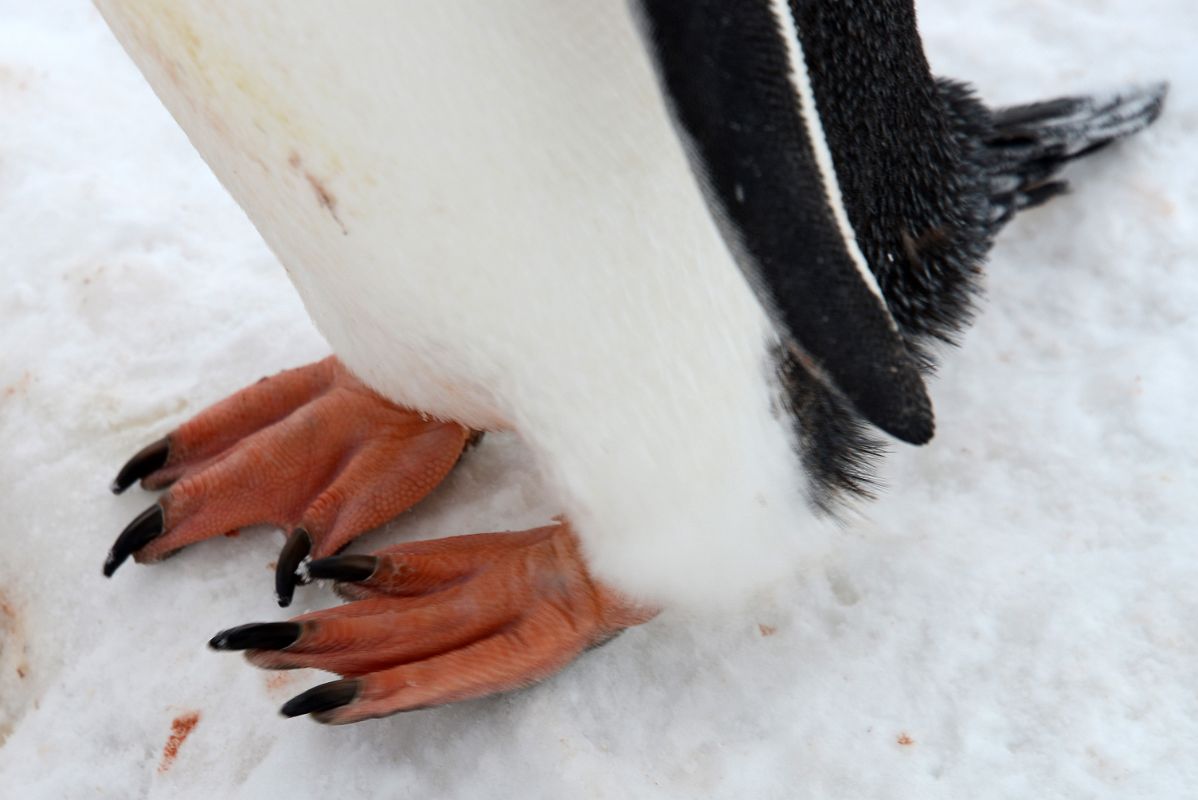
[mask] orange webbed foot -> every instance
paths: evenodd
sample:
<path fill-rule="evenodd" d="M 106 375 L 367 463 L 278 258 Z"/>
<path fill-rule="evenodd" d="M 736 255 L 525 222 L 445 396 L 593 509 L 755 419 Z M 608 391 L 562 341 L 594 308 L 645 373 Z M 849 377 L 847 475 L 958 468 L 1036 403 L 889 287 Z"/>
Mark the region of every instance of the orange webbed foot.
<path fill-rule="evenodd" d="M 110 576 L 131 554 L 139 562 L 156 561 L 189 544 L 254 524 L 276 524 L 291 532 L 278 561 L 275 586 L 281 606 L 289 604 L 303 558 L 330 556 L 362 533 L 388 521 L 417 503 L 442 481 L 459 458 L 472 432 L 460 424 L 433 420 L 388 401 L 354 378 L 335 357 L 266 378 L 209 408 L 161 440 L 140 451 L 122 469 L 112 487 L 118 494 L 140 479 L 143 488 L 168 490 L 124 530 L 109 552 L 103 571 Z"/>
<path fill-rule="evenodd" d="M 291 699 L 281 710 L 286 717 L 310 714 L 323 723 L 346 723 L 513 690 L 535 683 L 558 671 L 587 649 L 602 643 L 626 628 L 648 620 L 656 611 L 638 606 L 596 582 L 587 572 L 575 534 L 565 522 L 521 532 L 480 534 L 398 545 L 369 556 L 345 555 L 310 562 L 311 577 L 337 579 L 340 593 L 358 599 L 345 605 L 299 616 L 288 622 L 249 624 L 221 632 L 209 643 L 217 650 L 246 650 L 249 661 L 270 670 L 309 667 L 339 673 L 344 679 L 320 685 Z"/>

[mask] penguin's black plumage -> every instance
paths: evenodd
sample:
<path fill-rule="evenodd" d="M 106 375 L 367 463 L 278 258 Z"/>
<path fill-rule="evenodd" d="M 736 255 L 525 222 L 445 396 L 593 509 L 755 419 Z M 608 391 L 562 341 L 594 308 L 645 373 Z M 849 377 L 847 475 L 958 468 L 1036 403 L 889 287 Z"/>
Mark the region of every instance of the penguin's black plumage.
<path fill-rule="evenodd" d="M 544 678 L 590 647 L 670 606 L 741 597 L 791 573 L 838 497 L 867 489 L 876 428 L 915 445 L 933 437 L 933 411 L 924 382 L 935 340 L 949 340 L 968 319 L 984 252 L 1011 215 L 1060 193 L 1059 166 L 1151 121 L 1160 110 L 1161 87 L 1098 100 L 1070 98 L 991 112 L 962 85 L 934 79 L 923 56 L 911 3 L 903 0 L 643 0 L 629 4 L 545 1 L 344 4 L 333 17 L 319 1 L 98 0 L 115 32 L 282 262 L 336 356 L 265 380 L 200 414 L 122 469 L 118 490 L 140 477 L 168 493 L 117 538 L 105 574 L 131 554 L 146 561 L 240 525 L 271 521 L 293 530 L 275 584 L 288 599 L 302 557 L 314 558 L 307 575 L 367 584 L 368 604 L 222 631 L 210 643 L 272 668 L 314 665 L 346 676 L 294 698 L 282 711 L 342 723 L 514 689 Z M 411 506 L 445 478 L 474 429 L 519 431 L 563 515 L 546 527 L 400 545 L 368 557 L 332 555 L 358 535 Z"/>
<path fill-rule="evenodd" d="M 757 3 L 642 1 L 642 22 L 677 122 L 710 204 L 750 281 L 774 313 L 787 343 L 777 351 L 777 366 L 797 423 L 797 437 L 816 505 L 830 510 L 840 495 L 869 493 L 872 459 L 885 448 L 868 424 L 909 443 L 923 444 L 933 435 L 932 409 L 919 375 L 934 369 L 934 343 L 950 342 L 971 319 L 983 261 L 998 231 L 1021 209 L 1037 206 L 1066 189 L 1056 175 L 1065 163 L 1148 126 L 1161 112 L 1166 86 L 1156 85 L 1099 98 L 1069 97 L 996 110 L 988 109 L 964 83 L 933 77 L 922 49 L 913 3 L 903 0 L 763 0 Z M 828 151 L 834 170 L 821 169 L 819 151 Z M 836 228 L 841 212 L 851 228 Z"/>

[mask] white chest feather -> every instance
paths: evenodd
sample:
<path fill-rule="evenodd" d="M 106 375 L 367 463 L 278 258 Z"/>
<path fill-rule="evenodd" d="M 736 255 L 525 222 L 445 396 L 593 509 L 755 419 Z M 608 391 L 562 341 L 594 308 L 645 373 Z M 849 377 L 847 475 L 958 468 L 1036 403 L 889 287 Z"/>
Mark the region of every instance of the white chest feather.
<path fill-rule="evenodd" d="M 524 0 L 418 3 L 354 0 L 333 4 L 311 0 L 98 0 L 100 9 L 171 112 L 283 262 L 316 323 L 340 357 L 365 380 L 398 402 L 478 427 L 514 427 L 528 440 L 582 536 L 596 573 L 637 594 L 657 601 L 701 599 L 755 585 L 787 569 L 816 524 L 806 509 L 788 421 L 776 417 L 767 351 L 774 338 L 765 315 L 727 252 L 696 187 L 625 4 L 611 0 Z"/>

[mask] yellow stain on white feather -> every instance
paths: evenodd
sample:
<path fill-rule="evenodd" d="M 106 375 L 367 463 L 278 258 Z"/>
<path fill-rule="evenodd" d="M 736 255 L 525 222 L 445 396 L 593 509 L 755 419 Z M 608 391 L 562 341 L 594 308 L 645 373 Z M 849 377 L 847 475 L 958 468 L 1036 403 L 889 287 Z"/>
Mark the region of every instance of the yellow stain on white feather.
<path fill-rule="evenodd" d="M 122 3 L 124 14 L 140 47 L 155 57 L 167 70 L 186 96 L 198 102 L 204 101 L 209 111 L 233 104 L 247 104 L 256 111 L 255 120 L 261 129 L 271 127 L 287 130 L 290 126 L 291 117 L 280 99 L 259 81 L 255 80 L 236 57 L 215 39 L 202 36 L 194 20 L 183 7 L 168 0 L 143 0 Z M 229 97 L 233 89 L 242 97 Z"/>
<path fill-rule="evenodd" d="M 264 79 L 256 70 L 249 68 L 235 50 L 227 45 L 229 30 L 237 30 L 238 20 L 224 17 L 216 5 L 207 9 L 204 19 L 197 19 L 186 5 L 170 0 L 97 0 L 96 5 L 114 30 L 124 30 L 128 35 L 131 53 L 147 55 L 153 64 L 138 59 L 143 69 L 157 67 L 198 114 L 203 116 L 212 128 L 266 172 L 284 164 L 295 166 L 295 153 L 300 152 L 307 167 L 299 174 L 313 189 L 321 205 L 332 211 L 327 183 L 345 170 L 340 154 L 310 127 L 303 125 L 283 94 L 278 81 Z M 256 142 L 245 141 L 246 131 L 237 131 L 230 123 L 229 109 L 245 114 L 254 130 Z M 262 158 L 264 143 L 269 143 L 273 165 Z"/>

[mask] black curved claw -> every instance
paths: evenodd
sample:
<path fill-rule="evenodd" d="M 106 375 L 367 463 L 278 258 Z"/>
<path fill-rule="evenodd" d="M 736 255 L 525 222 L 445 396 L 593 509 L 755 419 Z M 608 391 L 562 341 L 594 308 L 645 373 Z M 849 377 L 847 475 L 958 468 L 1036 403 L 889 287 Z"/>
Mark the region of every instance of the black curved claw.
<path fill-rule="evenodd" d="M 279 711 L 282 715 L 290 718 L 306 714 L 329 711 L 350 704 L 359 694 L 359 681 L 355 679 L 343 679 L 319 685 L 300 694 L 288 701 Z"/>
<path fill-rule="evenodd" d="M 275 579 L 276 585 L 276 598 L 280 607 L 287 607 L 291 603 L 296 585 L 309 582 L 298 573 L 301 562 L 310 554 L 312 547 L 312 540 L 305 528 L 297 528 L 291 534 L 280 552 L 277 562 Z"/>
<path fill-rule="evenodd" d="M 102 572 L 107 577 L 111 577 L 130 555 L 144 547 L 163 533 L 164 527 L 164 514 L 161 505 L 155 504 L 148 508 L 136 517 L 120 534 L 108 552 Z"/>
<path fill-rule="evenodd" d="M 313 579 L 328 579 L 347 582 L 357 582 L 369 579 L 376 571 L 379 561 L 377 557 L 366 555 L 341 555 L 311 561 L 307 566 L 307 575 Z"/>
<path fill-rule="evenodd" d="M 283 650 L 295 643 L 300 638 L 303 629 L 301 623 L 289 622 L 271 622 L 267 623 L 251 623 L 224 630 L 215 635 L 208 643 L 213 650 L 236 651 L 251 649 L 274 650 Z"/>
<path fill-rule="evenodd" d="M 133 484 L 165 466 L 169 455 L 169 437 L 164 437 L 145 447 L 133 456 L 121 469 L 110 487 L 113 493 L 118 494 L 123 492 Z"/>

